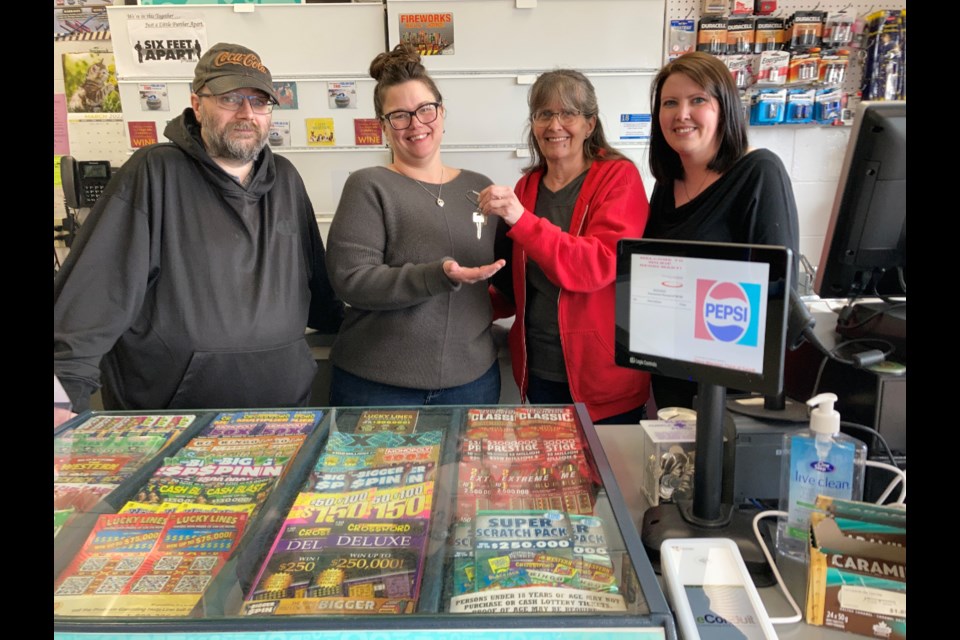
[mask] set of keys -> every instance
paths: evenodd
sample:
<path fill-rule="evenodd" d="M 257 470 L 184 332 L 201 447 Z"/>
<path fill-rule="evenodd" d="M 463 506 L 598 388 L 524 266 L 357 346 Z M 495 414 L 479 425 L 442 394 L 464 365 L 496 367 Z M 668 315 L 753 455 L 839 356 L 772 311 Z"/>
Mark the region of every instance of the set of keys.
<path fill-rule="evenodd" d="M 487 225 L 487 216 L 478 211 L 474 211 L 472 215 L 472 222 L 476 225 L 477 229 L 477 240 L 481 239 L 482 235 L 482 228 Z"/>
<path fill-rule="evenodd" d="M 476 225 L 477 231 L 477 238 L 479 241 L 482 237 L 482 228 L 487 225 L 487 216 L 480 211 L 478 199 L 480 194 L 475 191 L 470 191 L 467 195 L 467 199 L 474 205 L 475 209 L 472 215 L 472 222 Z"/>

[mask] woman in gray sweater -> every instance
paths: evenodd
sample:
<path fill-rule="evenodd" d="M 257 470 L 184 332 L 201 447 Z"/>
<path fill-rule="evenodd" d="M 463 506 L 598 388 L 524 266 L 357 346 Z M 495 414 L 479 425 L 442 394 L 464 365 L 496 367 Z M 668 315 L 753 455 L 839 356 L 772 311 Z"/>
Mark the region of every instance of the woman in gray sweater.
<path fill-rule="evenodd" d="M 330 404 L 334 406 L 366 406 L 452 404 L 497 404 L 501 383 L 491 328 L 492 312 L 486 281 L 506 263 L 493 260 L 494 226 L 475 223 L 473 197 L 492 182 L 484 175 L 443 165 L 440 152 L 446 114 L 441 95 L 413 47 L 399 44 L 393 51 L 378 55 L 371 64 L 370 75 L 377 80 L 373 102 L 394 158 L 387 167 L 371 167 L 354 172 L 348 177 L 330 230 L 326 260 L 333 288 L 348 305 L 342 327 L 330 354 L 333 365 Z"/>

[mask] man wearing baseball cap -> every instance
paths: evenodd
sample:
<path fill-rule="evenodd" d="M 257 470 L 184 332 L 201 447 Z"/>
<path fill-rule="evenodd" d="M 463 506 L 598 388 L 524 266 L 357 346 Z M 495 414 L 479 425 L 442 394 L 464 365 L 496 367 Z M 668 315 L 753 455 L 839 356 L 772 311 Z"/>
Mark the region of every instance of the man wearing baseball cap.
<path fill-rule="evenodd" d="M 266 142 L 276 99 L 270 71 L 255 52 L 241 45 L 220 43 L 208 48 L 195 68 L 190 107 L 168 124 L 163 134 L 171 141 L 139 149 L 120 169 L 86 219 L 54 284 L 54 370 L 78 412 L 88 408 L 90 396 L 103 384 L 104 408 L 137 410 L 300 406 L 308 402 L 316 366 L 304 338 L 305 326 L 335 334 L 344 308 L 331 289 L 324 264 L 324 249 L 312 207 L 300 176 L 287 159 L 273 154 Z"/>

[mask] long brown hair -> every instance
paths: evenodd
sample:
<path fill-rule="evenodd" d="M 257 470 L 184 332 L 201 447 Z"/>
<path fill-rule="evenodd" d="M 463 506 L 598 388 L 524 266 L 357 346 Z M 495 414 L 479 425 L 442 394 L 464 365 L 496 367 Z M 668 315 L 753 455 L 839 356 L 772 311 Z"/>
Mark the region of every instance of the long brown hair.
<path fill-rule="evenodd" d="M 556 69 L 540 75 L 531 87 L 528 97 L 528 102 L 530 118 L 554 99 L 558 97 L 564 108 L 580 111 L 585 117 L 595 117 L 595 126 L 590 136 L 584 141 L 583 152 L 585 160 L 589 161 L 602 155 L 604 159 L 626 158 L 621 153 L 611 147 L 606 140 L 599 116 L 599 108 L 595 90 L 589 79 L 579 71 L 568 69 Z M 546 162 L 534 136 L 532 126 L 528 122 L 528 136 L 527 141 L 531 159 L 531 164 L 524 168 L 524 174 L 540 168 L 546 171 Z"/>
<path fill-rule="evenodd" d="M 663 67 L 654 79 L 651 100 L 652 123 L 649 156 L 651 173 L 658 180 L 670 179 L 677 180 L 685 176 L 679 155 L 667 143 L 659 122 L 661 93 L 666 80 L 673 74 L 682 73 L 700 86 L 718 101 L 719 107 L 718 135 L 720 143 L 717 153 L 708 165 L 708 169 L 722 174 L 731 168 L 748 150 L 746 127 L 740 96 L 729 70 L 724 63 L 714 56 L 701 52 L 691 52 L 677 58 Z"/>

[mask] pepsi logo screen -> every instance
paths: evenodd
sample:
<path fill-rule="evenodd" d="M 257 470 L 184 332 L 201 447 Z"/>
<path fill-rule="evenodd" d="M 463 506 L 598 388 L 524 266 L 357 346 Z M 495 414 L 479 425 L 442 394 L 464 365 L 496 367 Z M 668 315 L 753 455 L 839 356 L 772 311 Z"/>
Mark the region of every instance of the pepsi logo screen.
<path fill-rule="evenodd" d="M 621 366 L 640 369 L 664 376 L 773 396 L 783 390 L 783 358 L 792 275 L 792 251 L 780 246 L 654 239 L 625 239 L 618 241 L 615 307 L 615 361 Z"/>
<path fill-rule="evenodd" d="M 724 282 L 708 279 L 698 279 L 696 290 L 696 314 L 695 337 L 702 340 L 711 340 L 754 347 L 758 346 L 758 312 L 760 308 L 760 285 L 755 283 L 737 282 Z"/>
<path fill-rule="evenodd" d="M 763 373 L 764 351 L 770 265 L 766 263 L 661 255 L 635 254 L 631 256 L 629 346 L 631 353 L 665 357 L 680 361 L 757 374 Z"/>

